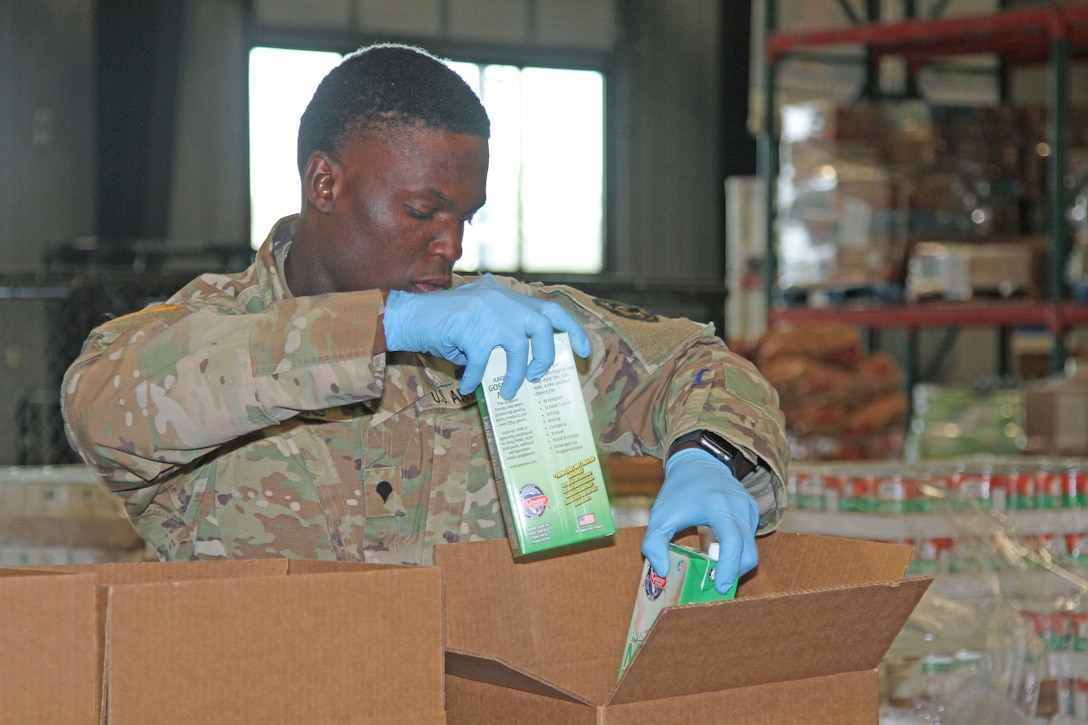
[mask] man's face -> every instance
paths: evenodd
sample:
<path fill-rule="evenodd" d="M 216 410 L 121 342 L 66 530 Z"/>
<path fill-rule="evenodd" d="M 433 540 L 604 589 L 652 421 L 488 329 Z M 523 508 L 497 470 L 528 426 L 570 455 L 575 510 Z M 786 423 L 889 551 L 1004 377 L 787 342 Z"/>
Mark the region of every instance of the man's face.
<path fill-rule="evenodd" d="M 385 289 L 424 292 L 448 287 L 453 265 L 461 255 L 463 227 L 484 203 L 488 158 L 488 142 L 480 137 L 433 130 L 408 130 L 365 136 L 337 154 L 340 177 L 322 245 L 324 274 L 333 292 Z"/>

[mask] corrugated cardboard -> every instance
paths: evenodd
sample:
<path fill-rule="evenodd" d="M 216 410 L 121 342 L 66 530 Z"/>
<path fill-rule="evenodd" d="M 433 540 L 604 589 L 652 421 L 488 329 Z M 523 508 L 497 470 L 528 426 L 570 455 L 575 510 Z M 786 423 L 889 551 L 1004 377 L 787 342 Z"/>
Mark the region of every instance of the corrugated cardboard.
<path fill-rule="evenodd" d="M 1017 295 L 1034 296 L 1039 290 L 1040 270 L 1046 267 L 1045 250 L 1037 241 L 1028 240 L 1021 242 L 1000 242 L 982 243 L 929 241 L 915 244 L 908 265 L 906 288 L 908 299 L 915 300 L 933 296 L 951 300 L 967 301 L 974 297 L 998 295 L 1005 298 Z"/>
<path fill-rule="evenodd" d="M 931 581 L 927 578 L 903 579 L 912 550 L 908 547 L 854 540 L 777 532 L 759 540 L 761 562 L 756 572 L 742 580 L 735 600 L 666 608 L 622 679 L 617 682 L 634 589 L 640 584 L 642 528 L 619 529 L 614 545 L 531 564 L 514 564 L 504 541 L 436 547 L 436 563 L 445 571 L 447 699 L 448 723 L 666 723 L 711 721 L 785 723 L 876 723 L 878 719 L 878 664 Z"/>
<path fill-rule="evenodd" d="M 137 724 L 168 723 L 342 723 L 353 722 L 444 723 L 441 576 L 436 569 L 293 560 L 270 559 L 230 562 L 113 564 L 0 570 L 0 653 L 0 700 L 4 722 Z"/>
<path fill-rule="evenodd" d="M 1034 381 L 1024 388 L 1024 428 L 1026 439 L 1025 452 L 1037 455 L 1048 455 L 1083 456 L 1088 455 L 1088 378 L 1078 378 Z"/>
<path fill-rule="evenodd" d="M 77 725 L 98 722 L 100 647 L 96 584 L 92 575 L 61 577 L 16 568 L 0 570 L 0 709 L 3 722 Z"/>

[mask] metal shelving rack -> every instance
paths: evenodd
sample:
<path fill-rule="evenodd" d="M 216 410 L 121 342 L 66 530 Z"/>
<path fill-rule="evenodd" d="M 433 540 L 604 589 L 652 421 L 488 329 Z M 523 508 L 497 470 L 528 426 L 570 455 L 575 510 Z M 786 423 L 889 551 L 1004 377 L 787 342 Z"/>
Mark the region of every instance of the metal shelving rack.
<path fill-rule="evenodd" d="M 763 71 L 763 126 L 759 141 L 759 175 L 763 181 L 767 212 L 765 234 L 768 244 L 764 278 L 769 324 L 778 321 L 811 321 L 831 319 L 850 322 L 870 329 L 903 328 L 908 332 L 909 359 L 904 373 L 909 386 L 915 381 L 917 331 L 925 327 L 978 326 L 997 327 L 1002 333 L 1002 353 L 1007 348 L 1007 333 L 1019 326 L 1042 326 L 1054 336 L 1051 369 L 1059 370 L 1065 358 L 1064 338 L 1071 329 L 1088 325 L 1088 306 L 1070 300 L 1061 269 L 1069 250 L 1069 231 L 1064 219 L 1068 196 L 1064 181 L 1067 172 L 1070 63 L 1074 57 L 1088 55 L 1088 4 L 1051 6 L 1014 10 L 1001 9 L 986 16 L 916 19 L 914 0 L 904 0 L 906 20 L 890 23 L 878 22 L 878 2 L 866 0 L 866 20 L 850 6 L 850 0 L 838 0 L 851 23 L 851 27 L 811 32 L 777 32 L 777 0 L 764 0 L 765 61 Z M 822 309 L 775 306 L 777 267 L 775 248 L 776 181 L 779 167 L 775 90 L 777 66 L 787 56 L 838 46 L 864 46 L 870 70 L 885 56 L 904 57 L 910 78 L 927 61 L 971 54 L 992 54 L 1008 66 L 1046 63 L 1049 69 L 1049 133 L 1050 145 L 1047 216 L 1051 246 L 1048 297 L 1027 302 L 873 304 Z"/>

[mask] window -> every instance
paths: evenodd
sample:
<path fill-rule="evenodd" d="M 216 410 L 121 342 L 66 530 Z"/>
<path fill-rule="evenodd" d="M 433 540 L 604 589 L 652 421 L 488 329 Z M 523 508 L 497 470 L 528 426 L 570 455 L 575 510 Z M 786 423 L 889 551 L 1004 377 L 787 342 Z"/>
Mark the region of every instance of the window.
<path fill-rule="evenodd" d="M 450 64 L 480 96 L 492 120 L 491 155 L 486 204 L 465 231 L 463 256 L 456 269 L 505 272 L 599 273 L 603 268 L 604 184 L 604 78 L 596 71 L 456 63 Z M 257 47 L 250 53 L 250 122 L 251 244 L 258 248 L 277 219 L 298 210 L 301 199 L 295 155 L 298 120 L 320 79 L 341 59 L 339 54 Z"/>
<path fill-rule="evenodd" d="M 251 245 L 255 250 L 261 245 L 277 220 L 301 209 L 301 189 L 296 158 L 299 120 L 321 79 L 340 61 L 342 56 L 336 53 L 257 47 L 250 51 L 249 78 L 249 129 Z"/>

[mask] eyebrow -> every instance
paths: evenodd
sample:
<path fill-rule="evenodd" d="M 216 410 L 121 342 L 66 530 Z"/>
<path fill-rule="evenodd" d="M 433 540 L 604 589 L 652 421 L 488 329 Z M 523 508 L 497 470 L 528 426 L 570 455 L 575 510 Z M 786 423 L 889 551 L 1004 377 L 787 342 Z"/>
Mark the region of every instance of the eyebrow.
<path fill-rule="evenodd" d="M 455 202 L 439 190 L 432 187 L 426 187 L 421 190 L 422 192 L 431 194 L 437 197 L 448 206 L 455 206 Z"/>
<path fill-rule="evenodd" d="M 432 187 L 425 187 L 419 191 L 424 193 L 428 193 L 437 197 L 448 207 L 456 207 L 456 202 L 437 189 Z M 470 211 L 474 213 L 484 206 L 486 200 Z"/>

